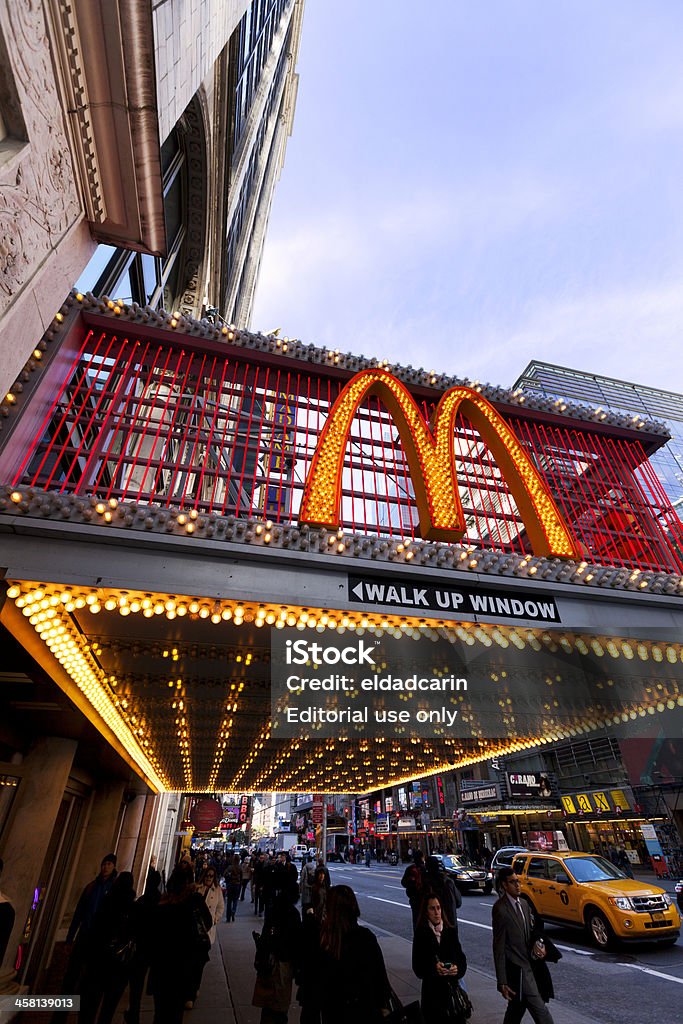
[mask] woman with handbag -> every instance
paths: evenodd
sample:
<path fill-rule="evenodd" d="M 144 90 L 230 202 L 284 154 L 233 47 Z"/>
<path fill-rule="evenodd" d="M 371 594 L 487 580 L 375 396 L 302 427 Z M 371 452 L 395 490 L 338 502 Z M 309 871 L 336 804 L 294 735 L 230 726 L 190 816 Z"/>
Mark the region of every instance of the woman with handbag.
<path fill-rule="evenodd" d="M 322 1024 L 382 1024 L 390 1005 L 391 991 L 382 952 L 375 935 L 368 929 L 359 925 L 360 910 L 353 890 L 344 884 L 329 888 L 321 929 L 319 958 L 317 966 L 318 990 Z"/>
<path fill-rule="evenodd" d="M 302 950 L 302 930 L 300 914 L 295 905 L 299 895 L 296 883 L 277 891 L 271 905 L 267 910 L 261 935 L 253 933 L 257 946 L 255 965 L 257 973 L 251 1005 L 261 1008 L 261 1024 L 286 1024 L 292 997 L 292 986 L 295 972 L 300 962 Z"/>
<path fill-rule="evenodd" d="M 212 923 L 208 931 L 209 950 L 215 941 L 217 924 L 222 918 L 225 903 L 222 890 L 216 870 L 212 867 L 207 867 L 204 871 L 199 882 L 196 886 L 196 890 L 203 900 L 211 916 Z M 187 1009 L 193 1006 L 200 988 L 204 969 L 208 959 L 208 949 L 205 956 L 202 950 L 198 948 L 197 955 L 193 957 L 194 970 L 187 990 L 185 1008 Z"/>
<path fill-rule="evenodd" d="M 421 997 L 421 1008 L 424 1019 L 431 1024 L 462 1024 L 471 1014 L 471 1005 L 467 996 L 458 983 L 467 970 L 467 961 L 459 941 L 457 931 L 443 913 L 439 897 L 432 893 L 426 895 L 419 912 L 413 939 L 412 958 L 413 972 L 422 980 Z"/>
<path fill-rule="evenodd" d="M 153 917 L 151 962 L 149 986 L 153 996 L 155 1010 L 153 1024 L 181 1024 L 190 989 L 196 976 L 197 964 L 208 960 L 210 946 L 209 931 L 213 922 L 206 904 L 195 888 L 192 866 L 186 860 L 178 864 L 169 877 L 166 894 L 161 899 Z"/>

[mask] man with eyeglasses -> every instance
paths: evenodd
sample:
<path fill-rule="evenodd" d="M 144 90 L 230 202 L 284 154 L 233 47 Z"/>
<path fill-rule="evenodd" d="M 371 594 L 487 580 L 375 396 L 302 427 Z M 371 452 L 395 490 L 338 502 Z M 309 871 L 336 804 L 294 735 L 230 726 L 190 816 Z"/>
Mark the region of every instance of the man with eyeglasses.
<path fill-rule="evenodd" d="M 544 960 L 546 953 L 542 938 L 533 941 L 534 924 L 528 904 L 520 898 L 521 881 L 512 867 L 505 867 L 499 870 L 496 884 L 500 897 L 492 907 L 493 953 L 498 990 L 507 1002 L 504 1024 L 519 1024 L 527 1009 L 536 1024 L 554 1024 L 551 1014 L 539 991 L 532 965 L 532 960 Z"/>

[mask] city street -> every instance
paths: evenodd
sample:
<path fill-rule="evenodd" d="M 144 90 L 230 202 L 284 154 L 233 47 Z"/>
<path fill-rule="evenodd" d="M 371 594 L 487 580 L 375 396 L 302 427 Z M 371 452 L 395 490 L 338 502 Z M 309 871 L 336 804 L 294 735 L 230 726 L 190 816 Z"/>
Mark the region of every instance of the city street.
<path fill-rule="evenodd" d="M 562 961 L 551 968 L 557 1002 L 607 1024 L 644 1024 L 648 1007 L 656 1007 L 657 1019 L 679 1020 L 683 989 L 683 938 L 672 947 L 642 944 L 623 946 L 615 953 L 603 953 L 593 948 L 584 933 L 577 930 L 549 925 L 546 931 L 563 953 Z M 388 933 L 409 939 L 411 934 L 411 914 L 400 880 L 406 865 L 393 867 L 373 863 L 370 870 L 361 865 L 329 864 L 333 884 L 350 884 L 358 896 L 363 922 L 381 933 Z M 491 978 L 491 984 L 495 987 L 491 950 L 491 909 L 495 895 L 474 894 L 463 896 L 463 904 L 459 912 L 459 934 L 470 967 Z M 667 881 L 662 887 L 673 893 L 673 881 Z"/>

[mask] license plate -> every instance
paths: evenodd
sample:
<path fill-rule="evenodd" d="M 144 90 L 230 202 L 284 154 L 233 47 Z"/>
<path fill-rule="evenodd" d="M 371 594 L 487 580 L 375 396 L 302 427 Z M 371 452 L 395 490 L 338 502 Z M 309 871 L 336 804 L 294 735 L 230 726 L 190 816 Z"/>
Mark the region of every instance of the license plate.
<path fill-rule="evenodd" d="M 652 916 L 653 920 L 664 920 L 665 915 L 663 911 L 659 911 L 657 912 L 652 912 Z"/>

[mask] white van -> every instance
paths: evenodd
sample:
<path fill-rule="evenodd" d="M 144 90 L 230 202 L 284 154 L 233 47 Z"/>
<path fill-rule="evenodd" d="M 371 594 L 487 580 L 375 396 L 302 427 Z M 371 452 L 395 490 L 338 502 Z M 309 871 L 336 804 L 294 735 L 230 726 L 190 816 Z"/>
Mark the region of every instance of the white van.
<path fill-rule="evenodd" d="M 308 855 L 308 846 L 305 844 L 297 844 L 291 848 L 290 853 L 292 860 L 303 860 L 304 857 Z"/>

